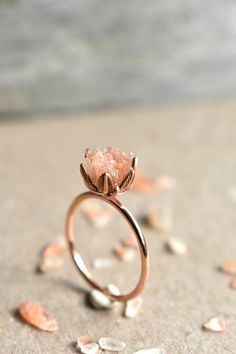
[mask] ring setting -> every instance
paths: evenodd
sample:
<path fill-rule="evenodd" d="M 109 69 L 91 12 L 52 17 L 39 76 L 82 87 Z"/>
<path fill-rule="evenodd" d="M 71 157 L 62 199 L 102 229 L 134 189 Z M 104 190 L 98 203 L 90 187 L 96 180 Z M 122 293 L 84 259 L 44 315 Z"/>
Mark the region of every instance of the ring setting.
<path fill-rule="evenodd" d="M 137 159 L 132 153 L 128 154 L 121 152 L 118 148 L 108 147 L 101 151 L 98 149 L 86 149 L 84 162 L 80 166 L 81 174 L 87 187 L 95 193 L 104 194 L 109 197 L 115 197 L 118 193 L 122 193 L 129 190 L 135 176 L 135 171 L 137 164 Z"/>

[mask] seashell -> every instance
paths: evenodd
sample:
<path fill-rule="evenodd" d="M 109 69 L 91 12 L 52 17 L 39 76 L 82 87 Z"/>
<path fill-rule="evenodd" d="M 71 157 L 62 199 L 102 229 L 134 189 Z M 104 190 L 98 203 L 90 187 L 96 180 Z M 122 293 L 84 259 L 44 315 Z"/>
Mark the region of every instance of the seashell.
<path fill-rule="evenodd" d="M 132 318 L 136 316 L 140 310 L 142 306 L 143 302 L 143 299 L 141 297 L 137 297 L 135 298 L 130 300 L 126 302 L 124 314 L 124 316 L 128 318 Z"/>
<path fill-rule="evenodd" d="M 41 305 L 41 304 L 28 301 L 29 302 L 22 303 L 19 307 L 19 313 L 22 319 L 27 323 L 41 330 L 46 331 L 53 332 L 57 330 L 58 326 L 56 320 L 53 318 L 51 316 Z"/>
<path fill-rule="evenodd" d="M 218 332 L 225 332 L 226 330 L 226 322 L 225 318 L 221 315 L 220 315 L 211 319 L 206 323 L 203 326 L 204 329 L 209 331 Z"/>
<path fill-rule="evenodd" d="M 124 342 L 113 338 L 107 337 L 103 337 L 99 339 L 99 345 L 102 350 L 113 352 L 118 352 L 122 351 L 125 347 L 125 343 Z"/>
<path fill-rule="evenodd" d="M 92 306 L 96 309 L 111 309 L 115 307 L 115 306 L 119 303 L 109 298 L 104 294 L 98 290 L 96 289 L 94 289 L 90 292 L 89 297 L 89 301 Z M 120 295 L 120 291 L 119 290 L 115 285 L 111 284 L 110 283 L 107 287 L 107 288 L 112 294 L 116 295 Z"/>
<path fill-rule="evenodd" d="M 187 252 L 187 248 L 186 244 L 178 239 L 172 237 L 166 241 L 166 246 L 170 253 L 177 255 L 185 255 Z"/>
<path fill-rule="evenodd" d="M 166 354 L 165 350 L 161 348 L 151 348 L 147 349 L 143 349 L 138 351 L 132 354 Z"/>

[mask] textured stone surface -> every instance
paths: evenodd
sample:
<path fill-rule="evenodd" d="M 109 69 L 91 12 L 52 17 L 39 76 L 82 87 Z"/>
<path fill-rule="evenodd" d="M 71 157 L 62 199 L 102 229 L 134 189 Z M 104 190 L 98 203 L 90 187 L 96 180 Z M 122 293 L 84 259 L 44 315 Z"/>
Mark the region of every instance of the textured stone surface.
<path fill-rule="evenodd" d="M 145 347 L 164 348 L 167 354 L 203 354 L 234 353 L 236 345 L 236 292 L 229 288 L 230 275 L 219 272 L 217 268 L 226 260 L 235 259 L 236 205 L 229 197 L 229 193 L 236 184 L 236 102 L 222 103 L 139 112 L 127 112 L 68 119 L 11 123 L 0 124 L 0 179 L 0 244 L 1 253 L 0 260 L 1 281 L 0 286 L 0 352 L 17 354 L 28 353 L 75 353 L 76 339 L 83 335 L 96 340 L 102 337 L 113 337 L 126 342 L 125 354 L 129 354 Z M 144 228 L 150 252 L 151 262 L 150 281 L 143 295 L 143 306 L 138 316 L 133 319 L 123 318 L 118 312 L 102 311 L 93 310 L 86 305 L 84 292 L 85 284 L 75 269 L 69 257 L 65 259 L 65 266 L 53 274 L 43 275 L 35 272 L 41 249 L 63 231 L 65 214 L 69 204 L 76 194 L 84 191 L 84 184 L 79 173 L 79 166 L 86 146 L 102 147 L 108 145 L 118 146 L 125 151 L 132 151 L 140 158 L 139 169 L 154 175 L 167 173 L 177 178 L 178 188 L 166 199 L 162 196 L 150 196 L 131 193 L 121 197 L 135 215 L 141 215 L 150 205 L 157 206 L 163 203 L 173 206 L 173 236 L 180 238 L 189 246 L 187 256 L 179 257 L 167 253 L 164 248 L 165 237 L 154 230 Z M 22 323 L 14 314 L 15 308 L 22 302 L 28 300 L 40 302 L 57 319 L 59 330 L 55 333 L 40 332 Z M 85 235 L 83 224 L 78 237 L 83 255 L 101 257 L 109 255 L 113 234 L 117 231 L 123 232 L 121 218 L 113 221 L 107 239 L 103 229 Z M 115 284 L 123 291 L 123 285 L 131 283 L 134 275 L 131 264 L 116 263 L 110 268 L 102 270 L 101 278 Z M 202 324 L 221 313 L 229 317 L 229 330 L 224 333 L 210 333 L 202 330 Z M 121 128 L 126 125 L 125 135 Z"/>
<path fill-rule="evenodd" d="M 210 99 L 218 97 L 236 97 L 236 28 L 235 24 L 236 4 L 235 0 L 209 0 L 205 1 L 189 0 L 157 0 L 138 1 L 82 0 L 6 0 L 0 2 L 0 115 L 39 112 L 59 112 L 76 110 L 152 104 L 198 99 Z"/>

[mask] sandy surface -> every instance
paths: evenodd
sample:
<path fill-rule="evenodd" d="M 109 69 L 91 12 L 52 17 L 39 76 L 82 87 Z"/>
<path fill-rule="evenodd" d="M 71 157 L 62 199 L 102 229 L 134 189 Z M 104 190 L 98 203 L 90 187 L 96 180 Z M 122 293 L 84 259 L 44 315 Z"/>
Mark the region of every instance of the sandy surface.
<path fill-rule="evenodd" d="M 0 125 L 0 180 L 1 209 L 0 218 L 1 248 L 0 352 L 21 354 L 42 353 L 58 354 L 76 352 L 74 343 L 79 335 L 88 335 L 95 339 L 105 336 L 113 336 L 126 342 L 124 353 L 130 354 L 143 347 L 161 347 L 169 354 L 195 354 L 236 353 L 236 292 L 228 287 L 230 277 L 219 272 L 217 268 L 223 261 L 235 258 L 236 246 L 235 190 L 236 186 L 236 102 L 221 103 L 138 112 L 124 112 L 85 117 L 72 117 L 66 119 L 28 122 L 4 123 Z M 85 190 L 78 168 L 86 146 L 115 145 L 126 151 L 133 150 L 140 159 L 139 169 L 155 176 L 169 174 L 177 179 L 179 188 L 167 195 L 156 195 L 152 196 L 130 193 L 122 198 L 135 215 L 143 215 L 150 206 L 158 207 L 165 205 L 173 209 L 173 235 L 183 240 L 188 246 L 188 254 L 184 257 L 178 257 L 168 254 L 163 247 L 166 235 L 144 228 L 150 252 L 151 264 L 150 281 L 143 295 L 144 305 L 140 315 L 132 320 L 123 318 L 118 307 L 114 312 L 94 310 L 85 305 L 85 291 L 87 287 L 75 269 L 70 258 L 66 257 L 65 266 L 53 274 L 41 275 L 35 272 L 42 247 L 63 232 L 65 214 L 70 201 L 79 193 Z M 18 304 L 28 299 L 38 300 L 58 319 L 59 331 L 51 334 L 38 331 L 23 323 L 14 315 Z M 99 238 L 81 231 L 83 254 L 110 254 L 110 249 L 102 230 L 98 232 Z M 129 286 L 134 280 L 132 265 L 120 265 L 116 261 L 110 269 L 104 270 L 104 276 L 114 282 L 119 281 L 121 287 Z M 225 314 L 230 322 L 228 332 L 217 334 L 205 332 L 200 328 L 208 319 L 219 314 Z"/>

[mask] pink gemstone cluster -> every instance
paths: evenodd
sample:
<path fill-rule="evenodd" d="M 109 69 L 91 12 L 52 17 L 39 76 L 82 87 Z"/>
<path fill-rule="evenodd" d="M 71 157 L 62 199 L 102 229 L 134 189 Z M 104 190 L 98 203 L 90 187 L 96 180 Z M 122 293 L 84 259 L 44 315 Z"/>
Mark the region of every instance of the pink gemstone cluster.
<path fill-rule="evenodd" d="M 107 147 L 102 151 L 98 149 L 87 149 L 85 154 L 85 158 L 81 166 L 81 172 L 83 176 L 88 187 L 94 191 L 108 194 L 112 194 L 116 190 L 120 192 L 127 190 L 133 180 L 135 170 L 136 158 L 134 158 L 132 153 L 127 154 L 114 147 Z"/>

